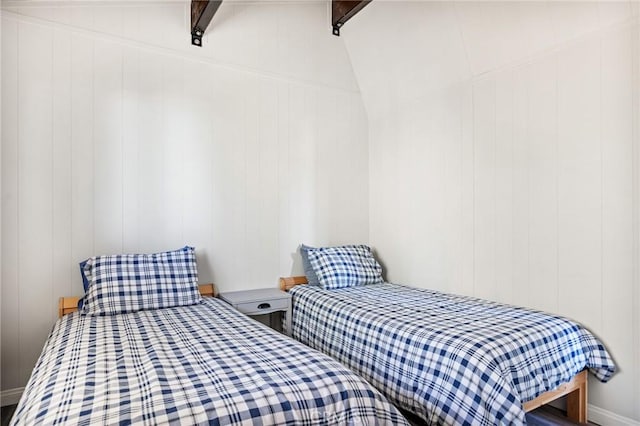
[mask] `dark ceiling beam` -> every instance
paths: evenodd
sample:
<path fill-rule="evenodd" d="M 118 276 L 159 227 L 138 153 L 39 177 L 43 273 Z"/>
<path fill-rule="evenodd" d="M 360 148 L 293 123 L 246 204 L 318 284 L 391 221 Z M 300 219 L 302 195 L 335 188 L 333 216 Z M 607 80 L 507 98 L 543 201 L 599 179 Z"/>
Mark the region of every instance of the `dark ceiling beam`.
<path fill-rule="evenodd" d="M 362 0 L 358 1 L 352 0 L 332 0 L 332 19 L 333 35 L 340 36 L 340 28 L 350 19 L 354 16 L 372 0 Z"/>
<path fill-rule="evenodd" d="M 191 29 L 192 45 L 202 47 L 202 39 L 203 35 L 221 4 L 223 0 L 191 0 Z"/>

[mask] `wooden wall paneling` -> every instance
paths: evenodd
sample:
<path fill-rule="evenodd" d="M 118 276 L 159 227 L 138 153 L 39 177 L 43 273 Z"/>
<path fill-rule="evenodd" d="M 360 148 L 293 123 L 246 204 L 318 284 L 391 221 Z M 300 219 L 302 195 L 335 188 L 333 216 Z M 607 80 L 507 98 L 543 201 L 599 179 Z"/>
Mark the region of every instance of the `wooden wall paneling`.
<path fill-rule="evenodd" d="M 249 103 L 255 102 L 253 96 L 245 91 L 244 80 L 230 76 L 233 87 L 238 91 L 240 101 L 232 118 L 232 124 L 235 128 L 233 140 L 235 141 L 230 152 L 229 162 L 231 167 L 230 184 L 233 189 L 231 193 L 231 210 L 232 214 L 231 221 L 226 225 L 231 227 L 234 238 L 231 248 L 234 253 L 243 253 L 244 256 L 235 256 L 229 264 L 239 274 L 239 278 L 244 285 L 249 285 L 249 272 L 245 265 L 248 257 L 247 238 L 248 217 L 247 212 L 247 184 L 248 180 L 247 171 L 247 133 L 253 129 L 247 129 L 247 116 L 249 109 Z"/>
<path fill-rule="evenodd" d="M 71 37 L 67 32 L 54 29 L 53 33 L 52 70 L 52 109 L 53 168 L 52 172 L 53 228 L 53 260 L 52 291 L 53 295 L 66 294 L 73 294 L 74 289 L 72 276 L 78 274 L 77 264 L 71 261 L 72 233 L 72 154 L 71 115 L 72 111 L 71 96 Z"/>
<path fill-rule="evenodd" d="M 211 99 L 224 99 L 224 102 L 212 102 L 208 111 L 212 127 L 211 166 L 212 178 L 211 185 L 212 197 L 210 258 L 212 278 L 222 291 L 230 289 L 234 279 L 234 273 L 240 274 L 239 279 L 244 282 L 246 278 L 246 265 L 240 270 L 231 271 L 229 265 L 236 266 L 236 260 L 241 237 L 243 231 L 236 217 L 240 186 L 240 181 L 233 168 L 241 166 L 233 162 L 234 154 L 239 144 L 242 129 L 241 120 L 244 108 L 244 99 L 236 94 L 241 92 L 241 81 L 228 74 L 229 72 L 214 68 L 210 70 L 212 83 Z"/>
<path fill-rule="evenodd" d="M 419 152 L 426 153 L 430 152 L 431 135 L 429 131 L 432 126 L 433 119 L 429 102 L 422 111 L 415 107 L 404 109 L 398 108 L 398 121 L 400 129 L 396 146 L 397 152 L 396 164 L 397 168 L 392 174 L 392 181 L 394 186 L 390 188 L 399 200 L 407 200 L 404 208 L 399 210 L 395 219 L 390 215 L 385 219 L 390 226 L 395 222 L 407 223 L 406 227 L 396 228 L 395 232 L 399 241 L 399 246 L 389 259 L 390 263 L 401 268 L 403 272 L 400 276 L 403 282 L 409 282 L 417 280 L 415 276 L 417 269 L 414 263 L 414 258 L 425 257 L 425 252 L 430 248 L 423 246 L 415 248 L 419 254 L 405 256 L 400 253 L 412 252 L 413 247 L 413 228 L 416 224 L 417 214 L 416 208 L 417 202 L 412 196 L 417 193 L 412 186 L 403 183 L 407 182 L 418 181 L 421 188 L 421 194 L 417 197 L 426 199 L 432 196 L 426 175 L 431 165 L 432 159 L 427 155 L 422 158 L 424 168 L 415 168 Z M 425 231 L 428 227 L 427 223 L 431 221 L 433 213 L 430 211 L 425 213 L 424 223 L 420 224 L 418 232 Z M 427 120 L 418 120 L 417 118 L 423 110 L 428 118 Z M 424 129 L 425 135 L 421 137 L 419 129 Z"/>
<path fill-rule="evenodd" d="M 557 88 L 556 55 L 548 57 L 529 66 L 527 86 L 528 90 L 527 120 L 528 126 L 527 138 L 529 173 L 529 278 L 528 301 L 530 307 L 557 313 L 558 305 L 558 167 L 557 150 L 558 146 L 557 129 Z"/>
<path fill-rule="evenodd" d="M 389 123 L 376 129 L 380 149 L 379 154 L 382 161 L 373 167 L 380 172 L 380 181 L 373 183 L 379 192 L 375 195 L 380 196 L 380 204 L 371 206 L 370 215 L 379 217 L 377 223 L 379 232 L 375 246 L 383 263 L 383 267 L 386 266 L 387 280 L 398 282 L 406 281 L 403 275 L 405 263 L 399 254 L 404 251 L 404 236 L 391 226 L 394 220 L 406 223 L 406 209 L 397 209 L 397 211 L 390 211 L 384 208 L 385 205 L 397 205 L 401 202 L 400 191 L 394 191 L 394 188 L 401 188 L 397 173 L 402 167 L 401 156 L 399 146 L 403 141 L 401 133 L 405 127 L 399 125 L 401 115 L 395 108 L 388 112 Z M 398 131 L 396 138 L 392 137 L 397 129 Z"/>
<path fill-rule="evenodd" d="M 316 124 L 313 115 L 315 108 L 315 100 L 312 88 L 294 84 L 290 88 L 290 96 L 289 119 L 290 124 L 289 145 L 290 177 L 290 204 L 298 207 L 292 210 L 289 225 L 293 238 L 305 241 L 317 241 L 322 237 L 315 234 L 315 227 L 317 220 L 317 199 L 315 194 L 317 173 L 316 168 L 317 163 L 314 158 L 316 151 Z"/>
<path fill-rule="evenodd" d="M 496 178 L 496 204 L 495 208 L 496 238 L 495 246 L 496 266 L 495 278 L 496 282 L 496 301 L 511 303 L 513 299 L 513 212 L 514 188 L 513 174 L 514 124 L 514 74 L 511 69 L 498 75 L 496 79 L 495 94 L 496 152 L 495 168 Z"/>
<path fill-rule="evenodd" d="M 317 217 L 315 228 L 318 236 L 327 235 L 329 230 L 336 226 L 335 215 L 344 214 L 345 209 L 336 209 L 331 207 L 341 204 L 333 198 L 334 188 L 338 185 L 348 186 L 350 182 L 339 182 L 341 176 L 337 174 L 322 174 L 323 169 L 333 163 L 339 168 L 343 169 L 340 160 L 342 158 L 341 145 L 337 142 L 349 136 L 344 133 L 344 126 L 341 122 L 349 119 L 340 113 L 340 106 L 337 93 L 318 93 L 316 107 L 318 122 L 323 123 L 334 123 L 340 130 L 321 125 L 317 127 L 317 143 L 315 147 L 316 153 L 317 170 L 316 183 L 314 190 L 317 197 L 317 208 L 331 213 Z M 305 244 L 328 244 L 328 241 L 317 240 L 308 242 Z M 341 235 L 341 230 L 336 229 L 338 235 Z"/>
<path fill-rule="evenodd" d="M 0 360 L 2 364 L 1 386 L 4 390 L 21 386 L 22 377 L 19 369 L 20 361 L 20 331 L 15 322 L 20 316 L 19 254 L 18 247 L 20 238 L 19 229 L 19 212 L 18 199 L 19 189 L 18 172 L 19 150 L 18 111 L 19 102 L 18 39 L 19 26 L 16 21 L 0 17 L 2 21 L 2 35 L 1 39 L 2 57 L 1 69 L 2 73 L 2 125 L 1 130 L 2 142 L 1 146 L 2 176 L 2 240 L 2 268 L 1 272 L 2 286 L 0 329 L 2 341 L 0 341 Z"/>
<path fill-rule="evenodd" d="M 443 262 L 446 268 L 443 283 L 449 284 L 452 289 L 461 287 L 462 277 L 462 231 L 461 227 L 462 215 L 462 116 L 462 108 L 461 101 L 464 91 L 462 85 L 456 85 L 447 91 L 446 103 L 447 109 L 444 119 L 446 126 L 447 136 L 439 143 L 445 154 L 445 166 L 443 183 L 444 197 L 443 213 L 444 217 Z"/>
<path fill-rule="evenodd" d="M 321 210 L 332 212 L 325 216 L 329 228 L 322 233 L 327 236 L 331 234 L 331 230 L 337 231 L 333 238 L 339 237 L 338 243 L 344 244 L 350 241 L 359 242 L 368 242 L 368 235 L 357 235 L 359 229 L 349 226 L 343 218 L 350 218 L 361 217 L 358 203 L 368 202 L 368 193 L 361 190 L 366 187 L 361 186 L 355 175 L 359 175 L 368 162 L 368 157 L 355 142 L 356 135 L 351 135 L 351 130 L 355 125 L 356 111 L 352 101 L 352 93 L 333 93 L 335 105 L 333 111 L 334 135 L 329 139 L 322 140 L 318 138 L 318 145 L 328 144 L 333 151 L 335 165 L 344 172 L 330 176 L 320 171 L 317 177 L 318 181 L 322 180 L 329 181 L 332 188 L 339 187 L 345 188 L 344 193 L 333 190 L 328 194 L 329 205 L 327 210 Z M 325 122 L 319 120 L 319 127 L 328 128 Z M 344 143 L 344 138 L 348 138 L 352 143 Z M 336 209 L 335 206 L 344 206 L 340 209 Z M 318 97 L 324 95 L 318 91 Z M 320 164 L 317 170 L 321 170 Z M 332 163 L 328 163 L 325 168 Z"/>
<path fill-rule="evenodd" d="M 635 354 L 634 364 L 636 368 L 634 392 L 636 400 L 640 399 L 640 327 L 636 324 L 640 324 L 640 195 L 640 81 L 640 4 L 632 3 L 635 18 L 635 24 L 632 28 L 632 46 L 633 52 L 632 56 L 633 90 L 634 96 L 632 108 L 634 116 L 632 120 L 633 148 L 633 195 L 632 199 L 633 205 L 633 225 L 632 230 L 634 234 L 634 268 L 633 293 L 635 297 L 633 308 L 633 322 L 635 330 L 633 350 Z M 635 404 L 635 418 L 640 420 L 640 404 Z"/>
<path fill-rule="evenodd" d="M 186 104 L 184 84 L 186 71 L 184 60 L 163 56 L 161 61 L 162 73 L 162 137 L 158 149 L 162 149 L 162 177 L 163 185 L 161 214 L 163 218 L 162 231 L 164 235 L 163 243 L 172 247 L 178 247 L 184 245 L 184 222 L 183 211 L 185 200 L 185 191 L 187 183 L 185 179 L 185 159 L 188 151 L 186 147 L 189 143 L 185 142 L 186 116 L 185 112 Z"/>
<path fill-rule="evenodd" d="M 182 76 L 184 87 L 184 101 L 182 114 L 184 115 L 184 129 L 178 140 L 184 154 L 184 184 L 183 188 L 184 200 L 181 206 L 181 212 L 183 227 L 183 244 L 195 245 L 200 273 L 200 282 L 210 282 L 214 279 L 211 275 L 211 259 L 214 255 L 210 248 L 212 233 L 212 193 L 211 184 L 213 174 L 210 161 L 213 152 L 212 143 L 213 122 L 210 118 L 212 86 L 211 68 L 187 61 Z"/>
<path fill-rule="evenodd" d="M 460 227 L 461 231 L 460 243 L 461 247 L 461 284 L 455 288 L 460 294 L 472 295 L 474 290 L 475 260 L 474 228 L 475 224 L 474 217 L 474 155 L 475 149 L 473 125 L 474 92 L 472 82 L 464 84 L 460 98 L 460 112 L 461 121 L 460 126 L 461 148 L 461 200 L 462 210 Z"/>
<path fill-rule="evenodd" d="M 398 108 L 398 125 L 396 149 L 397 150 L 396 169 L 391 173 L 392 179 L 390 188 L 400 202 L 408 202 L 406 207 L 395 213 L 396 217 L 392 215 L 387 215 L 386 222 L 390 227 L 394 223 L 405 223 L 411 225 L 406 227 L 396 228 L 395 232 L 399 241 L 399 247 L 393 253 L 389 261 L 403 272 L 401 276 L 404 283 L 410 281 L 415 270 L 411 268 L 413 263 L 410 257 L 400 254 L 411 250 L 413 233 L 411 226 L 415 225 L 415 218 L 416 214 L 415 205 L 411 197 L 415 192 L 413 188 L 405 183 L 414 180 L 417 173 L 422 173 L 421 168 L 416 171 L 415 167 L 402 167 L 406 165 L 413 164 L 416 158 L 417 133 L 416 129 L 417 125 L 416 120 L 417 112 Z M 431 159 L 427 158 L 423 159 L 425 167 L 429 168 Z M 425 128 L 430 127 L 431 119 L 425 120 Z M 423 191 L 428 191 L 423 181 L 421 185 Z M 427 216 L 424 220 L 429 220 L 430 212 L 425 212 Z M 426 137 L 424 141 L 426 146 L 430 142 Z M 430 116 L 428 109 L 426 115 Z"/>
<path fill-rule="evenodd" d="M 529 116 L 528 110 L 529 102 L 528 74 L 526 69 L 515 69 L 514 74 L 513 115 L 513 158 L 512 162 L 513 196 L 512 218 L 513 234 L 512 294 L 513 296 L 512 303 L 526 306 L 529 302 L 529 246 L 530 180 L 528 147 L 527 143 L 529 130 L 528 120 Z"/>
<path fill-rule="evenodd" d="M 474 85 L 474 212 L 474 247 L 475 251 L 474 258 L 474 296 L 495 300 L 497 293 L 495 286 L 495 268 L 496 264 L 495 251 L 496 226 L 495 219 L 496 196 L 495 191 L 496 182 L 495 163 L 495 81 L 491 79 L 477 81 Z"/>
<path fill-rule="evenodd" d="M 123 206 L 122 202 L 123 190 L 123 169 L 122 160 L 123 156 L 122 111 L 122 46 L 109 42 L 104 42 L 97 40 L 94 45 L 93 92 L 93 131 L 94 153 L 93 161 L 94 189 L 94 255 L 122 253 Z"/>
<path fill-rule="evenodd" d="M 378 253 L 387 267 L 387 279 L 397 282 L 406 282 L 407 266 L 409 259 L 401 254 L 407 250 L 406 243 L 408 230 L 404 227 L 399 229 L 392 226 L 394 222 L 408 223 L 408 209 L 398 209 L 391 211 L 381 206 L 390 205 L 397 205 L 403 201 L 402 194 L 407 191 L 400 179 L 400 173 L 404 169 L 402 146 L 405 142 L 405 133 L 407 128 L 403 122 L 407 117 L 403 115 L 401 111 L 394 107 L 388 113 L 389 122 L 377 129 L 383 164 L 379 164 L 380 168 L 381 178 L 376 184 L 379 192 L 382 196 L 378 207 L 382 207 L 379 212 L 370 209 L 370 214 L 379 215 L 378 224 L 382 228 L 379 236 L 381 243 L 377 243 Z"/>
<path fill-rule="evenodd" d="M 247 262 L 252 265 L 259 265 L 262 248 L 258 244 L 258 235 L 262 224 L 260 206 L 261 192 L 260 142 L 259 113 L 259 103 L 260 99 L 259 90 L 259 80 L 251 79 L 246 86 L 245 101 L 245 110 L 243 131 L 244 153 L 244 195 L 243 206 L 246 223 L 243 241 Z M 247 272 L 247 283 L 253 288 L 260 288 L 255 268 L 249 268 Z"/>
<path fill-rule="evenodd" d="M 351 182 L 354 188 L 352 194 L 346 192 L 341 195 L 352 207 L 350 215 L 346 221 L 341 216 L 335 219 L 342 235 L 346 235 L 344 240 L 369 242 L 369 216 L 368 212 L 370 199 L 368 178 L 369 174 L 369 155 L 368 132 L 362 130 L 367 128 L 367 118 L 361 96 L 357 93 L 348 93 L 349 111 L 349 144 L 342 143 L 348 147 L 347 152 L 348 158 L 355 159 L 357 167 L 347 167 L 345 171 L 347 181 Z M 341 143 L 341 138 L 335 138 L 334 143 Z M 348 223 L 360 223 L 356 228 Z M 353 192 L 359 196 L 352 196 Z"/>
<path fill-rule="evenodd" d="M 293 236 L 289 225 L 293 211 L 293 206 L 290 201 L 290 188 L 295 177 L 291 172 L 290 161 L 290 129 L 289 125 L 290 105 L 290 85 L 284 82 L 278 82 L 277 86 L 278 154 L 278 207 L 279 211 L 278 215 L 279 221 L 278 233 L 279 253 L 279 274 L 298 274 L 303 273 L 300 257 L 296 255 L 298 245 L 306 241 L 299 241 Z M 296 258 L 296 262 L 291 261 Z"/>
<path fill-rule="evenodd" d="M 382 143 L 383 139 L 383 128 L 382 123 L 388 125 L 389 122 L 381 120 L 377 122 L 373 121 L 368 124 L 367 132 L 369 141 L 368 148 L 369 155 L 368 164 L 369 176 L 368 195 L 369 201 L 368 210 L 369 222 L 368 220 L 369 238 L 369 242 L 377 241 L 373 248 L 377 258 L 383 265 L 383 277 L 389 280 L 389 271 L 385 268 L 383 256 L 379 251 L 382 247 L 382 242 L 385 241 L 384 234 L 386 230 L 381 224 L 381 217 L 385 210 L 382 207 L 384 201 L 383 192 L 383 172 L 385 163 L 382 159 L 381 153 L 383 146 L 389 146 Z"/>
<path fill-rule="evenodd" d="M 631 28 L 627 27 L 606 32 L 599 41 L 602 56 L 601 85 L 602 106 L 601 110 L 602 136 L 602 209 L 603 230 L 602 253 L 603 280 L 600 301 L 602 308 L 602 329 L 595 330 L 613 354 L 621 370 L 631 372 L 640 368 L 634 361 L 634 348 L 628 337 L 634 333 L 633 302 L 627 295 L 633 293 L 633 235 L 629 230 L 633 228 L 633 201 L 629 194 L 633 194 L 633 130 L 631 124 L 633 120 L 633 93 L 628 89 L 633 86 Z M 634 404 L 634 380 L 631 374 L 614 377 L 611 385 L 620 391 L 615 393 L 609 391 L 609 385 L 593 387 L 590 393 L 618 413 L 631 417 Z"/>
<path fill-rule="evenodd" d="M 140 253 L 140 224 L 145 220 L 140 218 L 139 201 L 139 194 L 142 190 L 139 173 L 139 165 L 142 158 L 146 153 L 141 152 L 139 143 L 140 133 L 140 81 L 143 77 L 140 72 L 140 53 L 136 48 L 123 47 L 122 54 L 122 182 L 122 242 L 123 252 L 130 253 Z"/>
<path fill-rule="evenodd" d="M 255 245 L 260 248 L 258 254 L 258 260 L 252 281 L 258 286 L 262 283 L 261 287 L 270 286 L 277 282 L 279 275 L 279 258 L 278 229 L 279 225 L 278 180 L 278 86 L 271 81 L 260 79 L 258 87 L 259 100 L 257 105 L 258 109 L 258 150 L 259 154 L 258 163 L 259 173 L 258 195 L 260 218 L 260 225 L 254 241 Z M 296 248 L 292 245 L 291 250 Z"/>
<path fill-rule="evenodd" d="M 600 300 L 602 285 L 602 157 L 600 118 L 600 76 L 601 70 L 599 49 L 593 49 L 590 43 L 582 42 L 563 52 L 559 59 L 558 123 L 559 157 L 559 254 L 560 270 L 559 281 L 564 284 L 558 293 L 560 311 L 592 328 L 600 329 L 602 317 Z"/>
<path fill-rule="evenodd" d="M 19 136 L 18 168 L 19 254 L 18 264 L 19 270 L 19 292 L 20 308 L 17 326 L 20 334 L 20 361 L 19 366 L 21 377 L 27 377 L 36 361 L 44 340 L 48 334 L 55 307 L 50 298 L 52 294 L 53 253 L 52 156 L 52 50 L 53 33 L 50 28 L 29 24 L 20 24 L 18 39 L 19 58 L 18 62 L 19 82 L 18 128 Z M 35 317 L 34 312 L 44 313 Z"/>
<path fill-rule="evenodd" d="M 408 211 L 411 225 L 405 229 L 407 241 L 410 245 L 406 250 L 414 252 L 414 257 L 409 261 L 407 282 L 426 282 L 435 289 L 440 290 L 444 287 L 442 272 L 444 267 L 443 238 L 443 224 L 442 209 L 444 205 L 443 190 L 444 151 L 439 143 L 445 138 L 444 123 L 447 113 L 443 93 L 437 91 L 426 105 L 410 106 L 407 110 L 411 117 L 407 135 L 409 145 L 405 155 L 406 161 L 414 166 L 401 179 L 406 182 L 419 182 L 420 191 L 416 192 L 412 185 L 403 185 L 410 200 Z M 428 203 L 438 207 L 423 213 L 416 207 Z M 420 244 L 416 234 L 432 236 L 426 244 Z M 430 118 L 426 121 L 420 116 L 425 115 Z M 425 161 L 423 167 L 418 166 L 421 161 Z"/>
<path fill-rule="evenodd" d="M 94 52 L 93 41 L 82 37 L 72 37 L 71 56 L 71 136 L 72 202 L 71 211 L 72 231 L 71 235 L 72 239 L 71 262 L 79 262 L 95 254 L 94 245 L 94 181 L 93 166 L 94 156 L 93 133 L 93 86 L 94 82 L 93 69 Z M 82 291 L 82 281 L 79 272 L 72 280 L 73 290 L 72 295 L 80 295 Z"/>
<path fill-rule="evenodd" d="M 432 157 L 440 163 L 438 177 L 436 185 L 437 202 L 441 204 L 437 210 L 437 220 L 435 224 L 437 228 L 433 231 L 437 238 L 436 250 L 440 254 L 436 257 L 439 264 L 434 281 L 439 283 L 440 288 L 444 290 L 449 288 L 448 283 L 456 279 L 452 273 L 456 263 L 452 250 L 452 243 L 457 242 L 455 236 L 457 232 L 452 227 L 451 208 L 450 204 L 452 199 L 450 190 L 459 194 L 460 189 L 457 185 L 460 176 L 459 163 L 460 157 L 451 158 L 451 149 L 457 146 L 459 130 L 454 127 L 457 120 L 458 108 L 454 109 L 453 105 L 458 106 L 454 91 L 447 89 L 439 96 L 439 102 L 442 106 L 440 114 L 433 116 L 438 120 L 434 123 L 438 129 L 437 135 L 433 142 L 435 151 L 439 154 Z M 460 197 L 453 197 L 458 201 Z"/>
<path fill-rule="evenodd" d="M 328 139 L 322 140 L 318 138 L 318 144 L 324 145 L 328 144 L 334 155 L 334 165 L 344 172 L 330 176 L 325 173 L 320 172 L 317 179 L 327 181 L 334 187 L 342 187 L 346 191 L 340 192 L 333 190 L 329 193 L 329 209 L 331 213 L 325 216 L 329 227 L 324 234 L 333 238 L 340 238 L 336 242 L 343 244 L 350 241 L 363 243 L 368 242 L 368 235 L 362 235 L 361 230 L 369 227 L 352 227 L 347 224 L 353 220 L 358 221 L 357 217 L 367 217 L 361 214 L 368 209 L 369 194 L 366 190 L 367 185 L 362 183 L 361 179 L 362 175 L 367 175 L 368 163 L 367 149 L 358 143 L 358 136 L 352 132 L 359 118 L 356 98 L 350 93 L 344 92 L 332 93 L 335 104 L 333 112 L 334 134 Z M 327 124 L 319 119 L 319 127 L 328 128 Z M 343 143 L 348 138 L 351 143 Z M 336 209 L 338 205 L 344 208 Z M 322 93 L 318 92 L 318 96 L 322 96 Z M 333 230 L 336 235 L 331 235 Z"/>
<path fill-rule="evenodd" d="M 164 215 L 165 200 L 164 144 L 163 124 L 164 120 L 163 66 L 162 58 L 155 54 L 140 50 L 139 64 L 138 137 L 139 154 L 138 175 L 138 184 L 140 189 L 138 193 L 139 235 L 139 248 L 141 252 L 153 252 L 166 245 L 164 228 L 165 224 Z"/>

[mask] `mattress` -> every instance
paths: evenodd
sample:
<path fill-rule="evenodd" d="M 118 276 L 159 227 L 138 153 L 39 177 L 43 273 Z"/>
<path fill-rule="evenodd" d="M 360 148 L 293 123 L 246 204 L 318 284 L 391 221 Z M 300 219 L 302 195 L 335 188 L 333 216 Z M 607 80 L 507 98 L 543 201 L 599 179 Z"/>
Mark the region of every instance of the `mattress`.
<path fill-rule="evenodd" d="M 397 406 L 416 414 L 430 424 L 525 424 L 523 404 L 569 380 L 586 367 L 601 381 L 607 381 L 615 371 L 615 366 L 603 345 L 585 328 L 565 318 L 540 312 L 478 299 L 387 283 L 375 285 L 326 290 L 316 286 L 300 285 L 290 290 L 293 298 L 292 332 L 294 338 L 335 358 L 369 381 Z"/>
<path fill-rule="evenodd" d="M 58 320 L 50 334 L 13 417 L 11 425 L 53 424 L 208 424 L 219 425 L 242 424 L 407 424 L 396 409 L 376 390 L 336 361 L 280 334 L 239 313 L 218 299 L 205 298 L 202 304 L 108 316 L 84 316 L 77 313 L 69 314 Z"/>

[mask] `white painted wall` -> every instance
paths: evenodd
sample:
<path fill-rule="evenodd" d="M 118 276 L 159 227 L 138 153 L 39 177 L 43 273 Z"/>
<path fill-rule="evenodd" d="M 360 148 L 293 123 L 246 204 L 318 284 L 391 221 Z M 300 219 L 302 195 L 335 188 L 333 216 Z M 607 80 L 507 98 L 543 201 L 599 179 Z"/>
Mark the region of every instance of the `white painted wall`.
<path fill-rule="evenodd" d="M 368 114 L 370 146 L 370 241 L 385 265 L 388 280 L 532 307 L 565 315 L 583 323 L 604 341 L 621 370 L 607 385 L 591 382 L 592 419 L 601 424 L 640 422 L 640 325 L 638 223 L 640 217 L 638 175 L 638 59 L 640 52 L 637 3 L 631 2 L 578 3 L 540 2 L 391 2 L 373 1 L 342 30 Z"/>
<path fill-rule="evenodd" d="M 366 116 L 342 41 L 330 34 L 326 5 L 315 1 L 296 5 L 223 3 L 202 49 L 191 46 L 188 28 L 188 2 L 136 3 L 139 7 L 120 2 L 109 6 L 91 5 L 46 7 L 57 3 L 6 3 L 2 18 L 2 360 L 2 390 L 23 387 L 55 319 L 58 296 L 82 294 L 78 262 L 95 254 L 162 251 L 189 244 L 196 246 L 201 282 L 215 282 L 221 291 L 276 286 L 278 277 L 303 272 L 293 255 L 300 241 L 326 245 L 368 240 L 368 150 Z"/>

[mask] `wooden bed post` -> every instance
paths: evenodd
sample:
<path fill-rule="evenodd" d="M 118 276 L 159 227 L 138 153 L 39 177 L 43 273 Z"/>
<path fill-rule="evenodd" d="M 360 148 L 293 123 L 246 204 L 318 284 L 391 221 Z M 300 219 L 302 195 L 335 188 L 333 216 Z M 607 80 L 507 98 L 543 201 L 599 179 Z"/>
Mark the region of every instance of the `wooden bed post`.
<path fill-rule="evenodd" d="M 551 391 L 546 392 L 534 399 L 523 404 L 525 411 L 529 412 L 537 408 L 563 396 L 567 396 L 567 417 L 573 421 L 583 423 L 587 423 L 587 381 L 588 377 L 587 370 L 583 370 L 577 374 L 568 382 L 561 385 L 556 389 Z"/>
<path fill-rule="evenodd" d="M 297 285 L 307 284 L 308 282 L 306 276 L 294 276 L 292 277 L 281 277 L 279 280 L 279 286 L 280 290 L 285 291 L 289 290 Z"/>
<path fill-rule="evenodd" d="M 587 391 L 587 379 L 585 374 L 581 382 L 575 390 L 567 395 L 567 417 L 571 420 L 580 423 L 587 423 L 587 402 L 588 398 Z"/>

